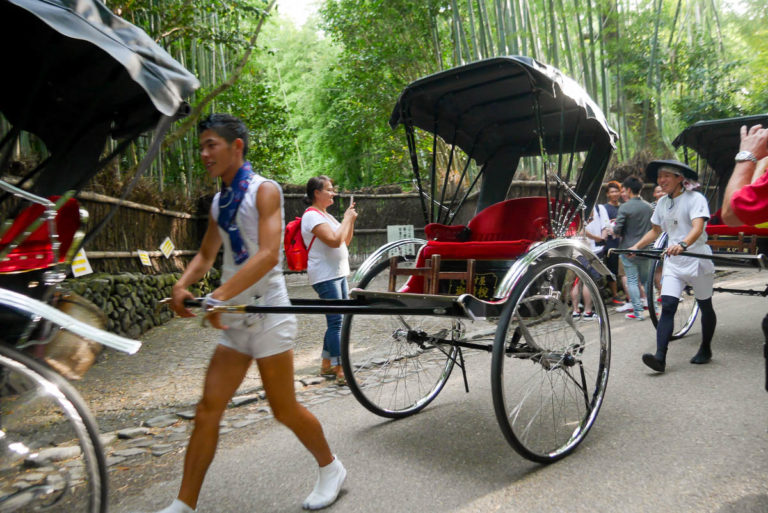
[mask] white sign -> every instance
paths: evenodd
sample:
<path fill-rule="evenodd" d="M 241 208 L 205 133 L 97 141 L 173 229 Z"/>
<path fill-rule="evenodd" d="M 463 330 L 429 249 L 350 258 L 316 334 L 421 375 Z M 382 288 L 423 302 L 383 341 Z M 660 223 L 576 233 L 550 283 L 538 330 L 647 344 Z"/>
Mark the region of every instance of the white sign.
<path fill-rule="evenodd" d="M 164 256 L 168 259 L 171 255 L 175 248 L 173 243 L 170 238 L 171 237 L 166 237 L 160 246 L 160 249 Z"/>
<path fill-rule="evenodd" d="M 84 250 L 81 248 L 75 256 L 73 260 L 71 265 L 72 271 L 74 276 L 77 277 L 89 274 L 93 272 Z"/>
<path fill-rule="evenodd" d="M 414 229 L 413 225 L 387 225 L 387 242 L 393 242 L 404 239 L 414 238 Z M 413 255 L 415 251 L 413 244 L 405 244 L 389 250 L 389 256 L 408 255 Z"/>
<path fill-rule="evenodd" d="M 144 266 L 152 266 L 151 260 L 148 252 L 143 250 L 137 250 L 138 255 L 141 262 Z"/>

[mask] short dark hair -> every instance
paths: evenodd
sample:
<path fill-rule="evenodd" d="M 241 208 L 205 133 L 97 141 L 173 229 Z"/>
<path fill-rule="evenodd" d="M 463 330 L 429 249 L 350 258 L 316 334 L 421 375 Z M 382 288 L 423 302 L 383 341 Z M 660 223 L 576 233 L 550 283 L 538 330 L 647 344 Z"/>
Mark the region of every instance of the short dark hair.
<path fill-rule="evenodd" d="M 229 114 L 213 113 L 201 120 L 198 124 L 198 134 L 202 134 L 205 130 L 211 130 L 231 144 L 235 139 L 240 138 L 243 142 L 243 159 L 247 155 L 248 147 L 248 129 L 243 121 Z"/>
<path fill-rule="evenodd" d="M 622 183 L 623 187 L 627 188 L 631 190 L 633 194 L 638 195 L 642 189 L 643 185 L 641 180 L 634 176 L 630 176 L 625 178 Z"/>
<path fill-rule="evenodd" d="M 307 183 L 305 196 L 302 199 L 305 204 L 310 205 L 314 204 L 314 192 L 318 190 L 323 190 L 325 182 L 332 183 L 332 179 L 325 175 L 321 175 L 310 178 Z"/>

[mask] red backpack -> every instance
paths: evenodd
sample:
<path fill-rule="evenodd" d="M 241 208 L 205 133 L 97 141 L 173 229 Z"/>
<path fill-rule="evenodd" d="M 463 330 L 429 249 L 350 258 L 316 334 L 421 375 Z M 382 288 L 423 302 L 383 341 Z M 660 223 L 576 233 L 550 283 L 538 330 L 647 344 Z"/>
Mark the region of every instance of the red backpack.
<path fill-rule="evenodd" d="M 308 253 L 311 248 L 316 236 L 313 236 L 308 247 L 305 246 L 301 232 L 301 217 L 297 217 L 293 220 L 286 224 L 284 239 L 284 250 L 288 269 L 295 271 L 306 271 L 308 262 Z M 318 210 L 310 207 L 306 210 Z"/>

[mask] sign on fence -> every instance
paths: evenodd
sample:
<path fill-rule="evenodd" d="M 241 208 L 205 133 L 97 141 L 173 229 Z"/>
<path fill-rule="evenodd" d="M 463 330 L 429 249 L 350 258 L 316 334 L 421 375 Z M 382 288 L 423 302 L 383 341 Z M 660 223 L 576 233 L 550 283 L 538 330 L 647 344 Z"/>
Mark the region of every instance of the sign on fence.
<path fill-rule="evenodd" d="M 160 246 L 160 249 L 166 259 L 170 258 L 175 248 L 174 244 L 171 240 L 170 237 L 166 237 Z"/>
<path fill-rule="evenodd" d="M 414 225 L 387 225 L 387 241 L 392 242 L 404 239 L 414 238 Z M 413 244 L 404 244 L 389 251 L 389 256 L 408 255 L 412 255 L 416 252 Z"/>
<path fill-rule="evenodd" d="M 147 266 L 152 266 L 152 264 L 149 253 L 147 251 L 141 250 L 137 250 L 138 256 L 142 265 Z"/>
<path fill-rule="evenodd" d="M 92 268 L 88 260 L 84 250 L 81 248 L 77 253 L 73 259 L 71 266 L 74 277 L 77 277 L 89 274 L 93 272 Z"/>

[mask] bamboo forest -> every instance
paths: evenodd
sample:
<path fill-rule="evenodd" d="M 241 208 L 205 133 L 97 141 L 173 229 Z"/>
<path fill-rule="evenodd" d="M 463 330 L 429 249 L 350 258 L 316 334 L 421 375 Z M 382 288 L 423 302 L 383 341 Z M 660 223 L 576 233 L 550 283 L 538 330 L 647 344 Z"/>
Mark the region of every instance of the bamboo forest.
<path fill-rule="evenodd" d="M 676 156 L 670 142 L 681 129 L 696 121 L 768 112 L 768 11 L 763 0 L 318 0 L 316 12 L 300 27 L 285 16 L 279 0 L 105 0 L 110 10 L 141 28 L 200 79 L 202 85 L 189 100 L 193 114 L 174 125 L 146 179 L 157 189 L 191 200 L 215 187 L 199 164 L 195 126 L 200 117 L 211 112 L 231 112 L 247 121 L 251 137 L 249 160 L 263 173 L 283 183 L 303 184 L 311 175 L 326 174 L 344 189 L 396 184 L 409 190 L 411 173 L 407 146 L 401 130 L 392 130 L 387 122 L 401 89 L 413 80 L 452 67 L 495 56 L 524 55 L 558 68 L 579 83 L 603 110 L 620 139 L 611 165 L 614 169 L 642 154 L 664 159 Z M 149 134 L 112 166 L 113 182 L 120 183 L 130 176 L 150 139 Z M 17 147 L 17 162 L 35 162 L 46 151 L 39 142 L 26 138 Z"/>

